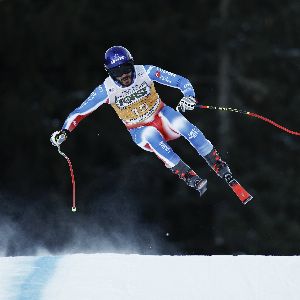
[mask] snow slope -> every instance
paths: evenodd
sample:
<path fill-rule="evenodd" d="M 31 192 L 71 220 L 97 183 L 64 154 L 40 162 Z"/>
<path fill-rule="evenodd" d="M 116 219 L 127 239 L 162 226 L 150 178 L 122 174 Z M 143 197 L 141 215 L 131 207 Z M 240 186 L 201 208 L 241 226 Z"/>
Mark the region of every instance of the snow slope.
<path fill-rule="evenodd" d="M 77 254 L 62 256 L 12 257 L 0 257 L 0 300 L 7 300 L 99 300 L 126 300 L 161 300 L 199 300 L 203 299 L 258 300 L 296 300 L 300 299 L 300 257 L 232 256 L 154 256 L 107 254 Z"/>

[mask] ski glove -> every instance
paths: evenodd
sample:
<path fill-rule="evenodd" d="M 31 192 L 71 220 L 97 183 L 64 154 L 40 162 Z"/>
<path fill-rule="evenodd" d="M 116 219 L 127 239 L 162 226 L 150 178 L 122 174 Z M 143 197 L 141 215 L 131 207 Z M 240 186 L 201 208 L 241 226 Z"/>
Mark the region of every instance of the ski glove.
<path fill-rule="evenodd" d="M 65 130 L 56 131 L 53 133 L 52 134 L 50 140 L 52 144 L 52 145 L 57 147 L 61 145 L 67 138 L 68 131 L 64 129 Z"/>
<path fill-rule="evenodd" d="M 195 98 L 191 96 L 188 97 L 186 96 L 181 99 L 176 108 L 176 110 L 180 112 L 180 111 L 185 112 L 187 110 L 192 110 L 194 109 L 197 102 Z"/>

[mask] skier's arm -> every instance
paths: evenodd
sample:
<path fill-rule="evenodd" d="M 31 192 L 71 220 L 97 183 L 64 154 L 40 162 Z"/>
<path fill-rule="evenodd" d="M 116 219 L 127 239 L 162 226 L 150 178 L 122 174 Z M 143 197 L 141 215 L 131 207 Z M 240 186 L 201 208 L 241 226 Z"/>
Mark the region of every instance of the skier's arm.
<path fill-rule="evenodd" d="M 150 79 L 161 84 L 180 89 L 181 92 L 183 93 L 184 97 L 195 97 L 195 93 L 192 85 L 188 79 L 179 75 L 170 72 L 155 66 L 151 65 L 144 65 Z"/>
<path fill-rule="evenodd" d="M 94 111 L 103 104 L 108 102 L 108 96 L 105 88 L 103 84 L 98 86 L 82 104 L 72 112 L 70 114 L 67 119 L 66 119 L 62 128 L 62 130 L 66 130 L 70 132 L 75 129 L 75 128 L 81 120 L 82 120 Z"/>

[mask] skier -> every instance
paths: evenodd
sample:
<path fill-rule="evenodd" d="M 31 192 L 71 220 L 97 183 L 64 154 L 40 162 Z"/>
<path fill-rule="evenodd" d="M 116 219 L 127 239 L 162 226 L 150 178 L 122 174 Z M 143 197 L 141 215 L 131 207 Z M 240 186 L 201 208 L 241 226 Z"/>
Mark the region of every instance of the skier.
<path fill-rule="evenodd" d="M 196 126 L 190 123 L 179 111 L 193 110 L 196 104 L 194 89 L 188 79 L 152 65 L 134 65 L 133 57 L 127 49 L 121 46 L 113 46 L 106 51 L 104 66 L 109 75 L 102 84 L 97 87 L 83 103 L 68 116 L 61 130 L 53 132 L 50 139 L 54 146 L 58 146 L 65 141 L 71 131 L 75 129 L 79 122 L 105 103 L 111 105 L 130 133 L 133 140 L 138 146 L 147 151 L 154 152 L 174 174 L 178 175 L 187 185 L 197 190 L 202 196 L 207 188 L 207 180 L 199 177 L 172 149 L 167 142 L 182 136 L 196 149 L 199 155 L 203 157 L 211 168 L 222 178 L 231 174 L 229 167 L 220 157 L 218 153 L 211 143 Z M 180 89 L 183 95 L 175 110 L 164 103 L 160 98 L 155 89 L 154 82 Z"/>

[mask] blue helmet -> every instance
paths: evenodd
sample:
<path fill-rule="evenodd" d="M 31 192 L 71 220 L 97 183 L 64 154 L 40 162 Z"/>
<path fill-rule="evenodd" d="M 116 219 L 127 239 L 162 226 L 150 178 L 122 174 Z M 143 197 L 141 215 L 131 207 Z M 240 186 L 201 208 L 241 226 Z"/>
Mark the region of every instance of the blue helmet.
<path fill-rule="evenodd" d="M 122 84 L 122 80 L 117 80 L 124 74 L 131 74 L 131 82 L 134 80 L 135 76 L 135 71 L 134 67 L 133 58 L 130 52 L 125 48 L 121 46 L 113 46 L 106 51 L 105 56 L 104 66 L 109 75 L 115 82 L 124 86 L 123 82 Z"/>
<path fill-rule="evenodd" d="M 127 64 L 128 63 L 133 64 L 133 58 L 130 52 L 125 48 L 121 46 L 114 46 L 110 48 L 105 52 L 104 68 L 105 66 L 106 71 L 108 71 L 113 68 L 117 67 L 123 64 Z"/>

